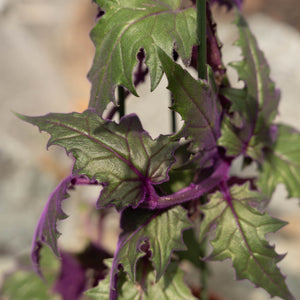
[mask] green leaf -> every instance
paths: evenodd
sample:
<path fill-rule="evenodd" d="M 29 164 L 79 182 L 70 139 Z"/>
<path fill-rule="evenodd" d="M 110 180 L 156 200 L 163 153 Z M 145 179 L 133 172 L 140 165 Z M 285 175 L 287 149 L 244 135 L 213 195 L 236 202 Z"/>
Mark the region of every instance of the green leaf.
<path fill-rule="evenodd" d="M 139 259 L 145 256 L 150 250 L 151 254 L 151 259 L 156 272 L 156 280 L 158 281 L 164 273 L 169 263 L 172 252 L 176 250 L 185 250 L 186 248 L 182 238 L 182 232 L 192 226 L 187 216 L 187 212 L 182 207 L 178 206 L 162 212 L 158 211 L 140 210 L 138 211 L 130 209 L 125 210 L 122 215 L 121 224 L 123 231 L 119 239 L 117 250 L 114 257 L 114 267 L 113 274 L 118 273 L 118 266 L 121 264 L 124 270 L 133 282 L 136 277 L 136 265 Z"/>
<path fill-rule="evenodd" d="M 41 268 L 43 272 L 44 276 L 46 280 L 44 281 L 32 270 L 27 266 L 20 269 L 7 276 L 5 280 L 1 289 L 0 298 L 3 299 L 16 300 L 20 299 L 25 300 L 57 300 L 61 298 L 51 291 L 51 286 L 54 282 L 59 271 L 59 263 L 58 259 L 54 256 L 51 250 L 47 247 L 43 247 L 41 255 Z"/>
<path fill-rule="evenodd" d="M 208 258 L 210 260 L 224 260 L 230 258 L 236 271 L 236 275 L 237 279 L 248 279 L 258 286 L 263 288 L 272 296 L 278 296 L 284 299 L 294 299 L 287 287 L 285 282 L 285 278 L 276 265 L 283 257 L 274 251 L 274 246 L 269 245 L 265 238 L 266 234 L 272 233 L 283 227 L 286 223 L 270 216 L 265 212 L 261 212 L 253 206 L 259 206 L 265 198 L 260 193 L 250 190 L 248 184 L 240 186 L 236 185 L 229 190 L 225 186 L 222 192 L 217 192 L 210 196 L 210 200 L 208 204 L 204 205 L 202 209 L 205 216 L 200 228 L 200 239 L 203 239 L 208 232 L 214 230 L 216 231 L 215 237 L 211 242 L 213 249 Z"/>
<path fill-rule="evenodd" d="M 222 90 L 222 94 L 232 101 L 232 111 L 237 112 L 243 122 L 238 126 L 233 118 L 228 116 L 226 117 L 221 130 L 222 135 L 219 140 L 219 144 L 227 149 L 227 156 L 236 156 L 243 154 L 259 161 L 263 160 L 262 148 L 266 145 L 271 144 L 272 140 L 270 134 L 270 125 L 276 115 L 280 96 L 279 90 L 275 89 L 275 83 L 269 78 L 270 70 L 263 53 L 258 47 L 256 40 L 243 17 L 237 11 L 237 18 L 235 22 L 239 31 L 239 39 L 236 44 L 241 48 L 244 59 L 242 61 L 230 64 L 238 71 L 239 79 L 245 81 L 245 86 L 243 90 L 226 89 Z"/>
<path fill-rule="evenodd" d="M 197 268 L 201 268 L 202 263 L 204 262 L 200 260 L 202 258 L 201 257 L 199 249 L 201 249 L 201 245 L 196 238 L 196 233 L 194 228 L 191 228 L 183 232 L 183 236 L 184 242 L 185 243 L 187 247 L 187 251 L 180 251 L 176 253 L 180 260 L 186 259 L 196 266 Z"/>
<path fill-rule="evenodd" d="M 180 134 L 182 136 L 192 139 L 193 143 L 193 147 L 199 150 L 210 150 L 217 146 L 217 140 L 220 135 L 220 126 L 221 108 L 217 96 L 217 89 L 211 69 L 209 69 L 209 81 L 197 80 L 193 78 L 190 74 L 170 58 L 162 50 L 158 50 L 159 57 L 169 82 L 168 88 L 172 93 L 174 104 L 171 108 L 179 113 L 185 122 Z"/>
<path fill-rule="evenodd" d="M 154 90 L 160 81 L 163 74 L 157 52 L 158 47 L 162 48 L 171 57 L 175 42 L 175 47 L 185 64 L 189 64 L 192 46 L 196 43 L 196 13 L 194 8 L 181 8 L 182 0 L 126 0 L 119 1 L 113 0 L 97 0 L 96 2 L 106 13 L 99 19 L 98 23 L 91 32 L 91 37 L 96 47 L 96 51 L 93 65 L 88 75 L 92 85 L 90 102 L 89 106 L 96 109 L 99 114 L 102 114 L 108 103 L 111 101 L 115 102 L 114 90 L 117 85 L 122 85 L 135 95 L 137 95 L 133 82 L 132 75 L 134 68 L 137 63 L 137 54 L 142 47 L 146 56 L 146 63 L 150 71 L 151 83 L 151 90 Z"/>
<path fill-rule="evenodd" d="M 273 193 L 278 183 L 282 183 L 286 186 L 289 197 L 296 197 L 300 198 L 300 133 L 288 126 L 284 125 L 278 125 L 278 135 L 276 143 L 273 146 L 265 155 L 265 161 L 262 167 L 261 173 L 257 183 L 264 193 L 265 192 L 270 198 Z"/>
<path fill-rule="evenodd" d="M 179 191 L 190 185 L 193 180 L 194 176 L 194 172 L 191 170 L 173 170 L 171 169 L 169 173 L 169 180 L 161 185 L 160 186 L 166 194 L 171 194 Z"/>
<path fill-rule="evenodd" d="M 96 180 L 104 186 L 97 203 L 98 208 L 114 205 L 120 210 L 128 206 L 138 207 L 139 203 L 145 200 L 146 194 L 151 200 L 155 200 L 157 196 L 152 185 L 159 184 L 168 179 L 168 170 L 175 160 L 173 154 L 178 143 L 171 142 L 169 136 L 160 136 L 154 140 L 143 129 L 137 116 L 131 115 L 122 118 L 120 124 L 110 121 L 105 121 L 92 110 L 87 110 L 81 114 L 77 113 L 63 114 L 50 114 L 39 117 L 31 117 L 19 115 L 21 119 L 38 126 L 41 131 L 46 131 L 52 135 L 47 146 L 56 145 L 64 147 L 68 153 L 72 154 L 75 159 L 73 170 L 73 175 L 85 175 Z"/>
<path fill-rule="evenodd" d="M 197 299 L 192 295 L 190 290 L 185 284 L 183 278 L 184 272 L 180 270 L 177 263 L 170 263 L 163 278 L 159 282 L 155 283 L 155 272 L 143 261 L 138 266 L 138 274 L 137 282 L 133 283 L 124 272 L 120 273 L 118 281 L 117 291 L 118 293 L 118 300 L 151 300 L 155 299 L 166 300 L 190 300 Z M 110 279 L 108 275 L 104 280 L 99 282 L 98 286 L 87 291 L 85 294 L 95 300 L 110 300 L 109 295 Z M 112 262 L 110 259 L 109 263 L 111 266 Z M 144 270 L 146 266 L 148 270 Z"/>

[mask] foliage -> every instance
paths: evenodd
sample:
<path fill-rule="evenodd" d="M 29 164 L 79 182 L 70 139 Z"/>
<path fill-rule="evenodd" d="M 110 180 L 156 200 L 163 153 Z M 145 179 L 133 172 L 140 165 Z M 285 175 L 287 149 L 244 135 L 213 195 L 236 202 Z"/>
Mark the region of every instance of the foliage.
<path fill-rule="evenodd" d="M 67 217 L 62 208 L 62 201 L 69 197 L 69 190 L 80 184 L 94 184 L 103 187 L 95 206 L 102 212 L 113 206 L 120 215 L 120 235 L 114 256 L 99 267 L 101 275 L 97 277 L 85 295 L 95 299 L 197 299 L 199 295 L 191 284 L 183 281 L 183 272 L 180 268 L 182 260 L 188 260 L 205 275 L 205 266 L 208 261 L 231 259 L 237 279 L 249 279 L 255 286 L 263 288 L 272 296 L 278 296 L 284 299 L 294 299 L 277 264 L 284 256 L 278 255 L 266 239 L 266 235 L 277 231 L 287 223 L 270 216 L 265 210 L 278 183 L 286 184 L 290 197 L 300 197 L 300 134 L 290 127 L 274 123 L 280 95 L 269 75 L 271 70 L 240 10 L 243 1 L 210 1 L 234 10 L 236 15 L 235 25 L 240 33 L 236 45 L 242 49 L 242 61 L 232 63 L 244 85 L 242 89 L 232 89 L 221 60 L 221 52 L 209 5 L 207 9 L 207 48 L 215 53 L 208 53 L 207 78 L 195 78 L 176 61 L 179 55 L 184 65 L 198 68 L 194 50 L 204 45 L 197 44 L 197 13 L 196 0 L 188 7 L 182 6 L 181 0 L 106 0 L 95 0 L 102 13 L 91 34 L 96 50 L 93 65 L 88 75 L 92 85 L 89 108 L 81 113 L 51 113 L 44 116 L 31 117 L 18 114 L 19 117 L 51 135 L 47 146 L 57 145 L 63 147 L 75 160 L 70 176 L 63 180 L 51 195 L 40 218 L 33 241 L 32 261 L 40 274 L 40 252 L 47 244 L 58 257 L 59 255 L 57 222 Z M 137 96 L 133 78 L 147 75 L 140 67 L 144 62 L 150 72 L 151 90 L 155 90 L 164 72 L 168 80 L 168 88 L 172 95 L 173 103 L 170 109 L 181 116 L 184 124 L 179 131 L 153 139 L 143 128 L 138 116 L 133 114 L 121 117 L 119 122 L 112 120 L 113 112 L 106 119 L 103 114 L 108 105 L 122 105 L 122 97 L 115 99 L 115 88 L 120 85 L 126 92 Z M 258 165 L 258 176 L 254 179 L 231 177 L 230 172 L 233 160 L 238 157 Z M 208 239 L 211 246 L 211 253 L 202 253 Z M 71 276 L 67 270 L 71 264 L 63 263 L 62 270 Z M 6 280 L 5 291 L 9 291 L 10 281 L 15 279 Z M 77 266 L 74 276 L 83 269 Z M 101 261 L 110 255 L 101 255 Z"/>
<path fill-rule="evenodd" d="M 27 265 L 19 263 L 19 267 L 17 271 L 7 275 L 4 283 L 1 290 L 1 296 L 5 299 L 15 299 L 34 300 L 32 299 L 41 300 L 53 300 L 60 299 L 59 295 L 51 291 L 51 284 L 52 286 L 58 274 L 59 264 L 58 260 L 50 250 L 48 247 L 43 247 L 41 250 L 40 268 L 43 270 L 44 278 L 47 280 L 45 281 L 41 278 L 34 272 L 32 270 L 25 267 Z"/>

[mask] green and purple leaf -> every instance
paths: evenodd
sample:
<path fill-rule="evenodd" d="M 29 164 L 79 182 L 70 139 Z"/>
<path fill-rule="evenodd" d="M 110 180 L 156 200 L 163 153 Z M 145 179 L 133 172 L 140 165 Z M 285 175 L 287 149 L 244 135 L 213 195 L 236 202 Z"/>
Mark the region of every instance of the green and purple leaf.
<path fill-rule="evenodd" d="M 274 250 L 274 246 L 271 246 L 265 238 L 267 234 L 275 232 L 285 225 L 286 223 L 270 216 L 266 212 L 262 212 L 258 209 L 265 200 L 264 195 L 249 189 L 249 184 L 245 184 L 241 186 L 236 185 L 229 189 L 224 183 L 222 190 L 210 195 L 210 201 L 201 208 L 205 216 L 200 227 L 200 241 L 204 238 L 208 232 L 215 231 L 215 236 L 211 242 L 213 248 L 207 259 L 210 260 L 220 260 L 231 259 L 235 270 L 237 279 L 248 279 L 253 282 L 256 286 L 264 288 L 271 296 L 278 296 L 287 300 L 294 299 L 285 283 L 285 278 L 281 273 L 276 264 L 283 258 L 283 255 L 278 255 Z"/>
<path fill-rule="evenodd" d="M 90 102 L 89 106 L 95 109 L 101 115 L 110 101 L 115 102 L 114 92 L 116 85 L 122 85 L 135 95 L 137 95 L 133 82 L 132 76 L 134 68 L 138 62 L 137 55 L 141 48 L 145 51 L 146 58 L 145 62 L 148 66 L 151 80 L 151 90 L 154 90 L 160 81 L 163 74 L 157 52 L 158 47 L 162 48 L 171 58 L 174 47 L 181 57 L 185 64 L 189 64 L 192 46 L 196 43 L 196 13 L 194 8 L 181 8 L 182 0 L 164 0 L 160 1 L 150 0 L 133 0 L 129 1 L 101 0 L 94 1 L 106 12 L 99 20 L 98 23 L 91 32 L 91 37 L 96 47 L 96 51 L 93 65 L 88 75 L 92 85 Z"/>
<path fill-rule="evenodd" d="M 192 294 L 189 288 L 184 284 L 184 272 L 180 270 L 177 263 L 171 262 L 165 272 L 163 280 L 156 282 L 156 274 L 147 261 L 141 261 L 138 266 L 136 282 L 133 283 L 124 272 L 120 273 L 118 278 L 117 291 L 112 297 L 110 294 L 110 276 L 107 276 L 104 280 L 99 282 L 97 286 L 87 291 L 85 294 L 95 300 L 101 299 L 102 300 L 141 300 L 139 299 L 148 300 L 158 299 L 163 300 L 193 300 L 197 299 Z M 107 260 L 107 264 L 110 268 L 113 264 L 111 260 Z"/>
<path fill-rule="evenodd" d="M 296 197 L 300 198 L 300 133 L 291 127 L 284 125 L 278 125 L 277 139 L 272 148 L 266 150 L 264 163 L 262 166 L 261 172 L 257 183 L 264 193 L 265 192 L 270 199 L 276 187 L 279 183 L 285 184 L 289 197 Z"/>
<path fill-rule="evenodd" d="M 160 210 L 153 211 L 140 209 L 138 210 L 128 209 L 123 211 L 121 221 L 121 226 L 123 230 L 119 238 L 117 249 L 114 256 L 111 279 L 112 279 L 112 288 L 114 279 L 119 270 L 119 266 L 122 265 L 123 269 L 132 281 L 136 281 L 136 267 L 137 263 L 142 257 L 149 256 L 155 270 L 156 276 L 156 282 L 160 279 L 164 273 L 170 261 L 171 255 L 173 251 L 186 250 L 186 247 L 183 241 L 182 232 L 192 226 L 190 220 L 188 219 L 186 210 L 179 206 L 164 211 Z"/>
<path fill-rule="evenodd" d="M 192 148 L 201 151 L 210 151 L 217 147 L 217 141 L 220 135 L 220 129 L 221 107 L 219 103 L 217 94 L 218 90 L 214 80 L 213 74 L 209 68 L 209 81 L 198 80 L 194 79 L 188 72 L 166 55 L 164 51 L 158 50 L 159 56 L 163 69 L 166 74 L 169 83 L 168 88 L 171 91 L 174 102 L 172 109 L 179 113 L 184 121 L 184 125 L 179 134 L 180 137 L 184 136 L 186 138 L 192 141 Z"/>
<path fill-rule="evenodd" d="M 223 124 L 219 141 L 220 145 L 226 148 L 228 156 L 237 156 L 241 154 L 252 158 L 259 161 L 263 160 L 262 148 L 272 143 L 272 139 L 270 125 L 276 115 L 280 94 L 276 88 L 274 82 L 269 78 L 270 70 L 263 53 L 258 47 L 256 40 L 243 17 L 237 11 L 237 18 L 235 22 L 239 31 L 239 39 L 236 44 L 241 48 L 244 59 L 242 61 L 231 64 L 237 71 L 240 79 L 245 82 L 245 86 L 243 90 L 225 89 L 221 92 L 232 102 L 231 113 L 238 113 L 241 121 L 237 127 L 236 120 L 231 116 L 226 116 Z"/>
<path fill-rule="evenodd" d="M 103 185 L 97 204 L 97 209 L 114 205 L 119 211 L 129 206 L 136 207 L 142 202 L 148 200 L 154 203 L 158 197 L 153 186 L 168 180 L 168 170 L 175 161 L 173 153 L 179 143 L 171 141 L 169 136 L 160 136 L 154 140 L 143 129 L 137 115 L 129 115 L 125 117 L 117 124 L 112 121 L 105 121 L 92 110 L 88 110 L 82 113 L 50 114 L 39 117 L 30 117 L 18 115 L 21 119 L 38 126 L 41 131 L 47 131 L 51 136 L 47 146 L 56 145 L 64 147 L 67 153 L 71 153 L 74 158 L 73 175 L 85 175 Z"/>

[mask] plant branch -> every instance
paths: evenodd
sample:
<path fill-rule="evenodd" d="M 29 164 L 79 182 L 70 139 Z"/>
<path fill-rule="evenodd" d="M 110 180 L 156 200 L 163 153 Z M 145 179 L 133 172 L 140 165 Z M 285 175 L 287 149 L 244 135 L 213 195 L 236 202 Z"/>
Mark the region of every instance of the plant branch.
<path fill-rule="evenodd" d="M 198 199 L 210 191 L 218 185 L 222 181 L 228 176 L 229 168 L 229 164 L 224 161 L 220 161 L 215 167 L 214 172 L 207 178 L 197 184 L 192 184 L 172 194 L 163 196 L 158 196 L 155 191 L 153 187 L 148 189 L 149 194 L 148 199 L 141 203 L 141 208 L 154 209 L 162 209 L 169 208 L 175 205 L 181 204 L 189 201 Z"/>

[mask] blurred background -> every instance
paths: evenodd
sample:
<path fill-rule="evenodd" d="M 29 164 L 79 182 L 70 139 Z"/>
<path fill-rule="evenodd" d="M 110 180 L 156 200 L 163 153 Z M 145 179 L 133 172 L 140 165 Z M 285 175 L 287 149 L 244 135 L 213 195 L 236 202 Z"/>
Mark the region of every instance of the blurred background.
<path fill-rule="evenodd" d="M 94 53 L 94 48 L 89 38 L 89 32 L 93 26 L 97 12 L 97 6 L 86 0 L 0 0 L 0 181 L 0 275 L 14 267 L 16 257 L 29 253 L 33 234 L 36 223 L 48 196 L 61 179 L 69 173 L 72 162 L 61 149 L 55 148 L 46 151 L 45 147 L 48 136 L 39 134 L 36 128 L 18 120 L 12 112 L 34 115 L 56 112 L 83 111 L 88 105 L 90 86 L 86 75 L 91 66 Z M 300 0 L 245 0 L 244 11 L 252 29 L 271 66 L 271 75 L 283 93 L 278 120 L 300 129 L 300 105 L 299 101 L 300 89 L 300 70 L 299 66 L 300 42 Z M 300 279 L 300 212 L 297 199 L 285 200 L 286 194 L 284 187 L 279 186 L 270 207 L 271 214 L 288 221 L 290 224 L 270 239 L 276 243 L 278 253 L 289 253 L 280 265 L 284 273 L 288 274 L 288 283 L 293 293 L 300 299 L 300 287 L 298 283 Z M 139 88 L 138 93 L 144 98 L 129 98 L 127 105 L 127 112 L 137 112 L 141 117 L 144 127 L 154 137 L 161 133 L 170 133 L 170 127 L 168 110 L 169 96 L 165 88 L 167 84 L 165 78 L 155 93 L 150 94 L 149 81 Z M 249 282 L 234 282 L 234 274 L 229 263 L 212 263 L 211 289 L 229 300 L 249 300 L 270 299 L 262 289 L 255 290 Z M 74 194 L 65 208 L 66 212 L 72 216 L 64 222 L 60 244 L 70 250 L 78 249 L 78 239 L 84 239 L 81 228 L 88 226 L 78 212 L 78 203 L 86 202 L 94 205 L 98 191 L 94 189 L 82 189 Z M 231 45 L 237 37 L 235 28 L 231 23 L 234 17 L 222 9 L 213 9 L 218 26 L 220 40 L 224 43 L 223 52 L 225 63 L 239 59 L 239 49 Z M 118 218 L 112 218 L 108 227 L 107 245 L 113 251 L 118 230 Z M 163 114 L 157 115 L 154 103 L 165 101 Z M 229 69 L 233 84 L 237 79 L 234 71 Z M 91 237 L 95 233 L 90 229 Z"/>

